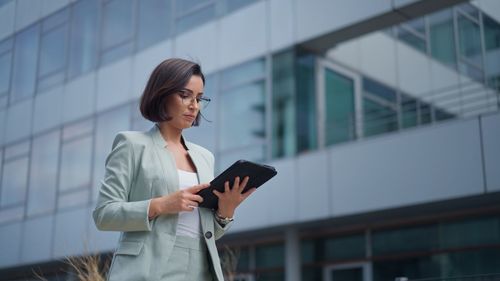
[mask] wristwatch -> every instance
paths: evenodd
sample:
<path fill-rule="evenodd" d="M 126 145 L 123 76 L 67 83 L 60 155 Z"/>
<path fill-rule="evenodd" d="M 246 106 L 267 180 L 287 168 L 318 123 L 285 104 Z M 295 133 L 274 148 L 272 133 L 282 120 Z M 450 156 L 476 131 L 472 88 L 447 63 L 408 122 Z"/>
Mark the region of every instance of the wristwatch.
<path fill-rule="evenodd" d="M 217 221 L 218 222 L 223 225 L 226 225 L 231 222 L 235 220 L 234 219 L 233 217 L 225 217 L 221 216 L 216 210 L 215 215 L 215 217 Z"/>

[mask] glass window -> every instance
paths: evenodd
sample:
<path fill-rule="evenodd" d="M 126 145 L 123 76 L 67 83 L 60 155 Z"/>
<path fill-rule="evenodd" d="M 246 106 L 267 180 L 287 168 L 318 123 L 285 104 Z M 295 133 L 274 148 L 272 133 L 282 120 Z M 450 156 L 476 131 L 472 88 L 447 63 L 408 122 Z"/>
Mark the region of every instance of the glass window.
<path fill-rule="evenodd" d="M 221 82 L 223 86 L 223 91 L 220 95 L 217 107 L 223 109 L 218 111 L 220 112 L 219 148 L 225 155 L 222 157 L 221 162 L 231 164 L 233 157 L 241 157 L 242 153 L 249 154 L 248 151 L 256 152 L 260 156 L 254 155 L 252 159 L 258 161 L 262 161 L 264 157 L 264 146 L 266 138 L 265 119 L 266 108 L 265 105 L 265 82 L 263 72 L 257 75 L 257 69 L 263 70 L 263 64 L 262 60 L 258 60 L 224 71 L 221 76 Z"/>
<path fill-rule="evenodd" d="M 356 235 L 352 235 L 340 237 L 330 237 L 311 239 L 303 240 L 301 243 L 301 249 L 302 263 L 319 263 L 327 261 L 339 261 L 344 260 L 365 258 L 366 254 L 365 239 L 365 234 L 358 234 Z"/>
<path fill-rule="evenodd" d="M 221 148 L 225 150 L 248 146 L 252 144 L 260 143 L 265 140 L 265 126 L 264 122 L 265 114 L 264 87 L 264 83 L 260 82 L 247 85 L 222 94 L 220 106 L 225 109 L 220 111 L 221 117 L 221 136 L 220 140 Z"/>
<path fill-rule="evenodd" d="M 480 32 L 479 28 L 479 24 L 460 14 L 458 17 L 459 51 L 461 60 L 460 68 L 463 73 L 469 76 L 478 80 L 482 80 L 482 49 Z"/>
<path fill-rule="evenodd" d="M 172 1 L 158 0 L 151 0 L 149 1 L 139 1 L 139 13 L 138 48 L 141 50 L 158 42 L 167 38 L 170 34 L 172 14 Z"/>
<path fill-rule="evenodd" d="M 268 245 L 256 246 L 255 251 L 255 264 L 257 272 L 256 275 L 256 280 L 264 280 L 275 281 L 284 280 L 284 272 L 283 270 L 285 257 L 284 254 L 284 244 L 275 244 L 273 245 Z M 268 269 L 265 271 L 259 271 L 263 269 Z"/>
<path fill-rule="evenodd" d="M 134 0 L 113 0 L 104 4 L 104 18 L 102 34 L 102 63 L 104 64 L 109 63 L 130 54 L 133 50 L 133 41 L 132 41 L 134 33 Z"/>
<path fill-rule="evenodd" d="M 403 128 L 407 128 L 417 126 L 418 122 L 418 103 L 416 99 L 412 98 L 407 95 L 403 94 L 401 94 L 401 127 Z"/>
<path fill-rule="evenodd" d="M 61 151 L 61 160 L 60 183 L 60 190 L 70 190 L 88 186 L 90 183 L 91 166 L 92 152 L 92 136 L 84 137 L 63 144 Z"/>
<path fill-rule="evenodd" d="M 223 71 L 221 79 L 222 86 L 223 90 L 225 90 L 245 83 L 254 81 L 259 79 L 263 79 L 265 74 L 265 62 L 263 59 L 259 59 L 238 66 L 232 67 Z"/>
<path fill-rule="evenodd" d="M 256 0 L 225 0 L 225 5 L 226 13 L 228 14 L 236 10 L 249 5 L 256 2 Z"/>
<path fill-rule="evenodd" d="M 39 25 L 37 24 L 22 31 L 16 35 L 15 44 L 14 60 L 12 80 L 12 86 L 10 103 L 15 102 L 24 98 L 33 96 L 35 91 L 35 86 L 37 65 L 39 44 Z"/>
<path fill-rule="evenodd" d="M 451 248 L 457 248 L 475 246 L 487 244 L 500 244 L 500 219 L 494 217 L 489 218 L 473 219 L 464 221 L 445 223 L 441 224 L 440 241 L 440 247 L 444 249 Z"/>
<path fill-rule="evenodd" d="M 325 143 L 328 145 L 347 141 L 355 138 L 355 126 L 356 122 L 355 118 L 354 97 L 354 84 L 353 80 L 330 69 L 325 69 L 325 111 L 326 115 L 325 122 L 325 136 L 326 138 Z"/>
<path fill-rule="evenodd" d="M 59 153 L 60 133 L 58 130 L 38 137 L 33 140 L 30 174 L 30 179 L 28 199 L 28 215 L 32 215 L 54 211 L 55 207 L 55 201 Z"/>
<path fill-rule="evenodd" d="M 0 96 L 8 94 L 10 87 L 11 70 L 12 58 L 12 47 L 13 39 L 7 39 L 0 43 Z"/>
<path fill-rule="evenodd" d="M 284 244 L 273 244 L 271 245 L 264 245 L 256 246 L 255 251 L 255 258 L 256 265 L 255 263 L 256 268 L 261 269 L 261 268 L 280 267 L 284 266 Z"/>
<path fill-rule="evenodd" d="M 3 168 L 1 196 L 0 206 L 4 207 L 24 203 L 26 194 L 28 173 L 28 165 L 29 161 L 28 157 L 25 156 L 18 158 L 7 161 L 4 163 Z"/>
<path fill-rule="evenodd" d="M 410 279 L 431 278 L 440 277 L 440 265 L 439 261 L 432 257 L 427 256 L 423 257 L 419 257 L 385 261 L 373 262 L 373 281 L 380 281 L 395 280 L 396 277 L 406 277 Z"/>
<path fill-rule="evenodd" d="M 68 32 L 67 18 L 68 14 L 68 9 L 65 9 L 50 17 L 44 21 L 43 26 L 44 31 L 41 36 L 40 57 L 40 63 L 38 75 L 39 79 L 38 88 L 41 89 L 57 84 L 62 83 L 64 79 L 66 62 L 66 56 Z M 57 18 L 58 25 L 54 27 L 54 22 Z M 47 30 L 47 26 L 50 25 L 52 29 Z"/>
<path fill-rule="evenodd" d="M 190 29 L 205 23 L 215 18 L 216 12 L 216 6 L 215 1 L 211 0 L 183 0 L 181 1 L 177 0 L 175 4 L 176 6 L 176 34 L 182 33 Z"/>
<path fill-rule="evenodd" d="M 432 122 L 432 111 L 431 106 L 421 101 L 419 103 L 419 109 L 420 115 L 419 113 L 420 119 L 420 124 L 428 124 Z"/>
<path fill-rule="evenodd" d="M 333 261 L 338 260 L 346 260 L 351 259 L 362 258 L 366 257 L 365 238 L 364 234 L 360 234 L 358 235 L 349 236 L 341 237 L 329 238 L 324 240 L 324 246 L 325 260 Z"/>
<path fill-rule="evenodd" d="M 483 23 L 485 46 L 485 71 L 487 78 L 487 82 L 489 86 L 498 91 L 500 91 L 500 69 L 499 65 L 500 57 L 500 24 L 485 14 L 482 15 Z"/>
<path fill-rule="evenodd" d="M 300 152 L 315 149 L 317 146 L 317 126 L 316 122 L 317 118 L 316 106 L 315 71 L 315 60 L 314 55 L 305 53 L 307 54 L 298 54 L 296 60 L 296 88 L 297 92 L 296 99 L 297 141 L 297 150 Z"/>
<path fill-rule="evenodd" d="M 273 81 L 272 86 L 272 104 L 273 108 L 272 113 L 272 157 L 292 156 L 296 153 L 296 147 L 295 104 L 294 65 L 294 51 L 287 51 L 273 56 L 272 71 L 272 77 Z"/>
<path fill-rule="evenodd" d="M 491 276 L 491 278 L 485 277 L 486 280 L 498 280 L 498 270 L 500 267 L 500 251 L 496 248 L 491 248 L 489 249 L 483 249 L 460 252 L 453 252 L 439 255 L 435 258 L 441 262 L 442 271 L 441 276 L 444 277 L 451 277 L 472 275 L 495 274 L 495 276 Z"/>
<path fill-rule="evenodd" d="M 424 251 L 429 251 L 437 249 L 439 244 L 438 237 L 438 229 L 437 225 L 426 225 L 424 226 L 419 226 L 400 229 L 390 230 L 374 231 L 372 235 L 372 251 L 374 256 L 387 254 L 411 252 Z M 408 241 L 412 241 L 412 243 L 408 243 Z M 422 239 L 423 236 L 427 239 Z"/>
<path fill-rule="evenodd" d="M 456 63 L 456 57 L 455 42 L 452 10 L 448 9 L 432 14 L 428 17 L 430 29 L 430 50 L 432 57 L 445 64 L 454 66 Z"/>
<path fill-rule="evenodd" d="M 393 131 L 398 129 L 398 119 L 396 102 L 397 98 L 396 93 L 394 90 L 368 78 L 363 78 L 363 85 L 364 92 L 363 103 L 364 129 L 365 136 L 369 136 L 387 132 Z"/>
<path fill-rule="evenodd" d="M 126 105 L 115 110 L 99 115 L 97 119 L 95 142 L 95 147 L 94 164 L 93 166 L 94 172 L 93 176 L 94 178 L 92 186 L 94 194 L 92 195 L 97 195 L 100 184 L 100 182 L 104 176 L 105 164 L 106 158 L 111 151 L 113 141 L 118 132 L 129 130 L 130 126 L 130 106 Z M 92 197 L 96 200 L 97 196 Z"/>
<path fill-rule="evenodd" d="M 96 67 L 97 57 L 97 31 L 99 24 L 99 12 L 100 3 L 96 0 L 90 0 L 86 1 L 77 1 L 73 6 L 71 22 L 70 47 L 68 77 L 73 78 L 77 76 L 88 72 Z"/>
<path fill-rule="evenodd" d="M 398 38 L 413 47 L 425 53 L 427 52 L 426 33 L 425 22 L 424 18 L 419 18 L 402 24 L 398 29 Z"/>

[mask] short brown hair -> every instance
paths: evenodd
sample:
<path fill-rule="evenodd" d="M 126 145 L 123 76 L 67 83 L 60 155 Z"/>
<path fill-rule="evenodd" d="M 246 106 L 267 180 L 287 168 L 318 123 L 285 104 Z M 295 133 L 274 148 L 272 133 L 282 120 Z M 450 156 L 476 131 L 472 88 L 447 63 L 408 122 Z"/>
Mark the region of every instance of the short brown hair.
<path fill-rule="evenodd" d="M 167 97 L 172 94 L 179 92 L 186 86 L 193 75 L 200 76 L 205 85 L 205 78 L 199 64 L 187 60 L 176 58 L 172 58 L 163 61 L 152 72 L 142 95 L 140 103 L 140 110 L 143 117 L 153 122 L 158 122 L 167 121 L 171 119 L 168 114 L 166 107 Z M 199 111 L 192 126 L 198 126 L 200 121 L 200 113 Z"/>

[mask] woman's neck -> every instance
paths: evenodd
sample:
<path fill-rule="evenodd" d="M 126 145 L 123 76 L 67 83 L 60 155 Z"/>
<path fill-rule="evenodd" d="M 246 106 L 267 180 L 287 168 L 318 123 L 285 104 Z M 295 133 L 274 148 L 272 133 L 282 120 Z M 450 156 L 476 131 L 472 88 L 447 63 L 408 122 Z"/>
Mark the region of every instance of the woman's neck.
<path fill-rule="evenodd" d="M 172 145 L 180 145 L 181 143 L 182 130 L 179 129 L 171 126 L 166 122 L 158 123 L 161 134 L 167 143 L 167 144 Z"/>

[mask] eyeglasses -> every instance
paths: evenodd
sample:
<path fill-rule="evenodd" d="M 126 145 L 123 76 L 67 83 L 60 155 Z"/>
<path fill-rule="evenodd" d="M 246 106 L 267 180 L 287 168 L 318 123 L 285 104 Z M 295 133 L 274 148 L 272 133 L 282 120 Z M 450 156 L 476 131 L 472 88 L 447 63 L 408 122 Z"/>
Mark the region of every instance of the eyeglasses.
<path fill-rule="evenodd" d="M 190 94 L 189 91 L 183 90 L 182 90 L 178 92 L 178 94 L 181 98 L 184 105 L 188 106 L 196 102 L 200 109 L 201 110 L 206 108 L 211 100 L 212 99 L 200 96 L 195 96 L 194 94 Z"/>

